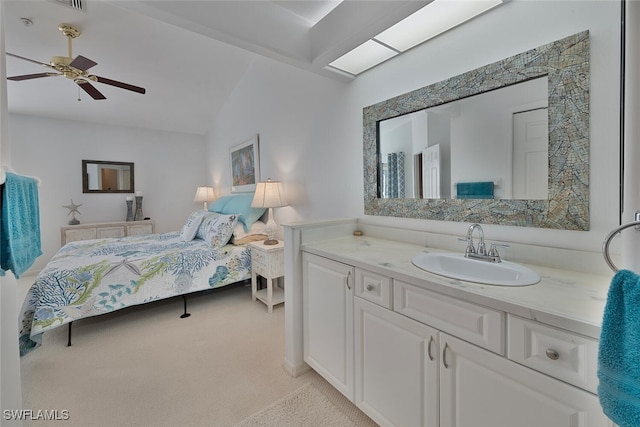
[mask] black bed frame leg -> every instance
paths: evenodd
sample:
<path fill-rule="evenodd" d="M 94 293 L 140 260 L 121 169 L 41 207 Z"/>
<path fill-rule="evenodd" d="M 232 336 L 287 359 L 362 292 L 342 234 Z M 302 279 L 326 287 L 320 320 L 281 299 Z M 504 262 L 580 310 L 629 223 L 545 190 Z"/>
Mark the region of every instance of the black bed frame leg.
<path fill-rule="evenodd" d="M 190 316 L 191 314 L 187 312 L 187 299 L 186 295 L 182 295 L 184 303 L 184 313 L 179 317 L 182 318 L 186 318 Z"/>
<path fill-rule="evenodd" d="M 71 341 L 72 323 L 74 322 L 70 322 L 68 325 L 68 340 L 67 347 L 72 346 Z"/>

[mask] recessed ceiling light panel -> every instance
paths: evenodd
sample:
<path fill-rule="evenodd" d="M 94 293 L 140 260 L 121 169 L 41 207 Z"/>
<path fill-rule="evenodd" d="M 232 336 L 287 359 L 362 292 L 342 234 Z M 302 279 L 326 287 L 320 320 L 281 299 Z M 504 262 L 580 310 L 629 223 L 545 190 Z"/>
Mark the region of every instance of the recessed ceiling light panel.
<path fill-rule="evenodd" d="M 351 74 L 356 75 L 374 66 L 379 64 L 396 55 L 398 52 L 372 40 L 369 40 L 329 64 L 329 66 L 333 67 Z"/>
<path fill-rule="evenodd" d="M 375 39 L 398 50 L 403 52 L 436 36 L 502 3 L 502 0 L 434 0 L 434 1 L 376 36 Z"/>

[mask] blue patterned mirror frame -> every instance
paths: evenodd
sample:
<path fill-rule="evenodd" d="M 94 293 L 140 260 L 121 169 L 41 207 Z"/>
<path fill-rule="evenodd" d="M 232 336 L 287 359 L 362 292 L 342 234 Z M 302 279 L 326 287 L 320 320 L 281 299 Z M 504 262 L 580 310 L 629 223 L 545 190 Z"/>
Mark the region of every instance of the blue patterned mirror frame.
<path fill-rule="evenodd" d="M 585 31 L 451 78 L 364 108 L 363 113 L 364 173 L 364 214 L 371 215 L 466 222 L 574 230 L 589 230 L 589 123 L 590 53 L 589 32 Z M 544 75 L 548 75 L 549 153 L 549 200 L 451 199 L 378 199 L 378 152 L 377 129 L 379 121 L 514 84 Z"/>

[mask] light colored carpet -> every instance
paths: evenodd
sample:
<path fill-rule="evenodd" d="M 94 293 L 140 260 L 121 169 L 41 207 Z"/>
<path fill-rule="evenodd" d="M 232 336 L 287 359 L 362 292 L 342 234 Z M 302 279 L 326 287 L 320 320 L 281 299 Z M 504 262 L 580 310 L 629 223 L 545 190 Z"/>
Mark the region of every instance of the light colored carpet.
<path fill-rule="evenodd" d="M 356 427 L 354 423 L 334 405 L 315 387 L 309 383 L 237 425 L 236 427 L 323 427 L 327 426 L 336 427 Z"/>
<path fill-rule="evenodd" d="M 73 326 L 73 346 L 66 347 L 67 327 L 61 327 L 44 334 L 42 346 L 21 359 L 23 409 L 68 411 L 70 419 L 61 423 L 66 427 L 163 426 L 233 426 L 305 385 L 310 383 L 357 426 L 376 426 L 373 422 L 316 373 L 311 370 L 297 378 L 290 377 L 282 367 L 284 356 L 284 306 L 277 306 L 271 316 L 262 302 L 251 300 L 250 286 L 239 285 L 189 298 L 190 318 L 180 319 L 182 299 L 162 301 L 76 322 Z M 33 421 L 24 427 L 46 425 L 41 421 Z M 26 278 L 19 286 L 29 286 Z"/>

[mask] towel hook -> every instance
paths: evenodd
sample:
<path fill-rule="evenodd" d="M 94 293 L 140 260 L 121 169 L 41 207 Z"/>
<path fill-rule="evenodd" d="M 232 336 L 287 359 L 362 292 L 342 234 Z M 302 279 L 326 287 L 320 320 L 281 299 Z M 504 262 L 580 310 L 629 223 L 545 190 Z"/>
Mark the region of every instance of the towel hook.
<path fill-rule="evenodd" d="M 635 221 L 619 226 L 608 234 L 603 243 L 602 251 L 606 262 L 611 269 L 615 272 L 619 271 L 612 261 L 609 252 L 609 246 L 611 241 L 615 235 L 626 229 L 635 226 L 636 230 L 640 230 L 640 211 L 635 213 Z"/>

